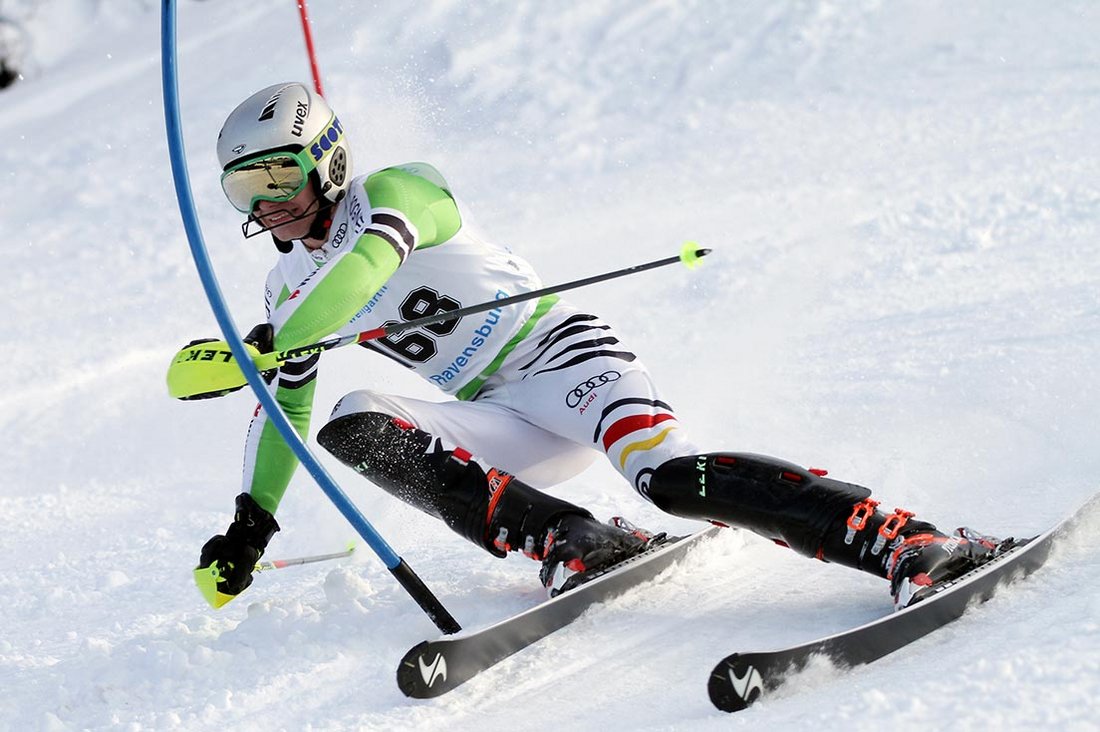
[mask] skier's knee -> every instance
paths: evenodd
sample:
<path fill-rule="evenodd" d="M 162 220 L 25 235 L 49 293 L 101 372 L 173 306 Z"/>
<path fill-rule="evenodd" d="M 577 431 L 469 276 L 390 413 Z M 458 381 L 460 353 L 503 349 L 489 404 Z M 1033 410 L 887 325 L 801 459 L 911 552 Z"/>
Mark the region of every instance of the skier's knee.
<path fill-rule="evenodd" d="M 331 419 L 318 433 L 318 442 L 340 461 L 399 499 L 429 514 L 441 519 L 457 532 L 478 543 L 482 537 L 478 520 L 483 516 L 485 497 L 473 493 L 465 488 L 463 477 L 472 464 L 475 474 L 481 471 L 469 458 L 468 452 L 456 456 L 452 450 L 444 450 L 438 441 L 426 432 L 411 427 L 387 414 L 376 412 L 356 412 Z"/>
<path fill-rule="evenodd" d="M 339 400 L 333 408 L 329 418 L 330 422 L 344 416 L 361 413 L 379 413 L 396 416 L 403 412 L 390 395 L 383 394 L 368 390 L 358 390 L 349 393 Z"/>
<path fill-rule="evenodd" d="M 332 419 L 318 434 L 318 442 L 339 460 L 403 501 L 442 520 L 457 533 L 500 557 L 510 550 L 533 547 L 544 539 L 548 525 L 563 514 L 572 513 L 590 517 L 587 511 L 567 502 L 542 493 L 503 472 L 482 467 L 470 453 L 458 447 L 446 446 L 437 438 L 387 414 L 376 412 L 356 412 Z"/>
<path fill-rule="evenodd" d="M 401 472 L 398 456 L 412 447 L 414 453 L 423 451 L 431 437 L 419 431 L 410 430 L 389 414 L 371 411 L 356 411 L 343 415 L 334 415 L 319 432 L 317 438 L 319 444 L 343 463 L 372 479 Z M 422 445 L 410 446 L 406 444 L 411 439 L 422 435 Z"/>

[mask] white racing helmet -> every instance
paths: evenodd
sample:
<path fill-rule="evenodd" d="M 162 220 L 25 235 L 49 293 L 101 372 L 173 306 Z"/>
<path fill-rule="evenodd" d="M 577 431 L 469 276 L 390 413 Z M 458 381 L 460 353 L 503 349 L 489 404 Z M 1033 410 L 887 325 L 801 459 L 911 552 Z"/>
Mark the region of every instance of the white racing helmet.
<path fill-rule="evenodd" d="M 221 182 L 228 199 L 239 211 L 251 214 L 258 200 L 287 200 L 296 195 L 312 180 L 323 204 L 335 204 L 346 194 L 350 181 L 350 153 L 339 121 L 325 100 L 300 83 L 290 82 L 270 86 L 255 93 L 235 108 L 224 124 L 217 141 L 217 155 L 223 170 Z"/>

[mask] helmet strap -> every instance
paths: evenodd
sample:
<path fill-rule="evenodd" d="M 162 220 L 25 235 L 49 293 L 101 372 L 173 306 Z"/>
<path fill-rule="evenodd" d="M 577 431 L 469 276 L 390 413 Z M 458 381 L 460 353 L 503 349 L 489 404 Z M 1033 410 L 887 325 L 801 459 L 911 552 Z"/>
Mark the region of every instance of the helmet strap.
<path fill-rule="evenodd" d="M 335 201 L 329 203 L 323 194 L 319 177 L 316 171 L 312 171 L 309 176 L 316 198 L 320 203 L 314 219 L 308 232 L 304 238 L 326 241 L 332 224 L 331 212 L 343 197 L 342 190 Z M 277 249 L 283 253 L 288 253 L 291 248 L 290 242 L 282 242 L 272 234 Z"/>
<path fill-rule="evenodd" d="M 332 223 L 332 219 L 329 214 L 332 207 L 331 205 L 321 209 L 314 220 L 306 237 L 312 239 L 327 240 L 330 227 Z"/>
<path fill-rule="evenodd" d="M 276 249 L 283 254 L 287 254 L 291 252 L 293 248 L 292 242 L 282 240 L 277 237 L 272 232 L 271 236 Z"/>
<path fill-rule="evenodd" d="M 321 206 L 318 210 L 317 214 L 306 237 L 312 239 L 327 240 L 329 231 L 333 222 L 331 212 L 339 202 L 343 199 L 345 192 L 340 190 L 335 201 Z M 284 251 L 280 246 L 279 240 L 276 240 L 276 245 L 279 251 L 286 253 L 289 249 Z M 317 200 L 324 200 L 320 195 Z"/>

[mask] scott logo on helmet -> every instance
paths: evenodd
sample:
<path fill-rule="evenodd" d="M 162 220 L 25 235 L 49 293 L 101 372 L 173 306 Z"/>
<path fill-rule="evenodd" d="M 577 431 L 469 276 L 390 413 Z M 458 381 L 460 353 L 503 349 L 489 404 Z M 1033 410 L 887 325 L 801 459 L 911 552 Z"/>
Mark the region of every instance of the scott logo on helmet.
<path fill-rule="evenodd" d="M 320 161 L 328 151 L 330 151 L 339 140 L 342 134 L 342 127 L 338 119 L 334 117 L 332 123 L 317 139 L 310 147 L 310 152 L 315 162 Z"/>

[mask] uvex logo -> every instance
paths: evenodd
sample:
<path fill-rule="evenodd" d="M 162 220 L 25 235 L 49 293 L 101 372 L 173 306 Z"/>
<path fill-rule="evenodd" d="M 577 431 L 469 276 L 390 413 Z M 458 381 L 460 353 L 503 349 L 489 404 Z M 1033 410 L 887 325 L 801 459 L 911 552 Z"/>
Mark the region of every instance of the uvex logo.
<path fill-rule="evenodd" d="M 447 674 L 447 667 L 446 662 L 442 654 L 437 653 L 435 659 L 426 664 L 423 656 L 418 658 L 418 662 L 420 671 L 425 684 L 430 688 L 440 677 L 446 682 Z"/>
<path fill-rule="evenodd" d="M 299 99 L 296 106 L 295 117 L 291 131 L 294 136 L 301 137 L 305 120 L 309 112 L 309 105 Z"/>

